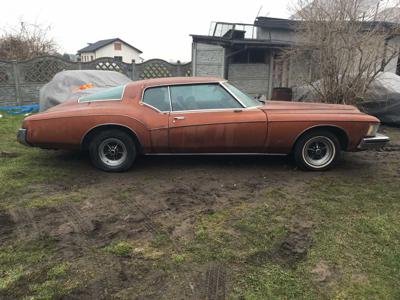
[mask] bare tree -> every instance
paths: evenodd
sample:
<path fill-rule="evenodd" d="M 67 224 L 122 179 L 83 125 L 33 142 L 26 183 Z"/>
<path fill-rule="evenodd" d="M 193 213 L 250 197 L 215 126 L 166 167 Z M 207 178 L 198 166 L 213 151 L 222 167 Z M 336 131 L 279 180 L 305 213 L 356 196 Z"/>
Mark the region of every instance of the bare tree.
<path fill-rule="evenodd" d="M 300 59 L 308 62 L 308 71 L 298 77 L 300 82 L 309 86 L 322 102 L 356 104 L 364 99 L 371 84 L 383 70 L 399 56 L 399 44 L 400 24 L 387 22 L 381 10 L 387 9 L 380 1 L 352 0 L 299 0 L 295 8 L 296 12 L 294 16 L 298 20 L 297 24 L 295 45 L 285 53 L 284 57 L 290 57 L 291 61 Z M 367 6 L 366 2 L 375 2 Z M 394 7 L 399 8 L 395 3 Z"/>
<path fill-rule="evenodd" d="M 58 46 L 53 39 L 49 37 L 50 27 L 37 24 L 32 24 L 21 21 L 17 28 L 6 28 L 1 31 L 3 31 L 0 37 L 0 59 L 7 60 L 22 60 L 44 55 L 53 55 L 57 53 Z"/>

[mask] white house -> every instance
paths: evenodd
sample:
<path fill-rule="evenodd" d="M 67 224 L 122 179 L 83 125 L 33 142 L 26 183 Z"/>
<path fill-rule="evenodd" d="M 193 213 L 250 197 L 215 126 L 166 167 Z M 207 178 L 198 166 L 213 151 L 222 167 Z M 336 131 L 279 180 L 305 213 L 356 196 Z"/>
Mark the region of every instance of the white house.
<path fill-rule="evenodd" d="M 143 52 L 135 47 L 118 38 L 114 38 L 112 39 L 101 40 L 94 43 L 89 43 L 86 47 L 79 50 L 78 53 L 81 62 L 89 62 L 99 58 L 108 57 L 112 57 L 123 62 L 128 63 L 132 63 L 133 59 L 137 63 L 143 62 L 143 60 L 140 56 Z"/>

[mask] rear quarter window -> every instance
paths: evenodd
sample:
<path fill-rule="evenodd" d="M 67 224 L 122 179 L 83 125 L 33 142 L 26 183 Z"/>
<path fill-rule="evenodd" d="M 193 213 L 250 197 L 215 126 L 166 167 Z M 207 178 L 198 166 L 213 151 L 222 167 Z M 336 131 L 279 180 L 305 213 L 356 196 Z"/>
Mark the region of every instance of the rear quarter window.
<path fill-rule="evenodd" d="M 170 104 L 168 87 L 156 87 L 154 88 L 148 88 L 145 90 L 142 102 L 147 104 L 156 109 L 162 112 L 169 112 L 170 110 Z"/>
<path fill-rule="evenodd" d="M 111 100 L 122 100 L 123 95 L 125 87 L 126 86 L 119 86 L 113 88 L 107 89 L 93 94 L 79 98 L 79 102 L 83 103 L 86 102 L 104 101 Z"/>

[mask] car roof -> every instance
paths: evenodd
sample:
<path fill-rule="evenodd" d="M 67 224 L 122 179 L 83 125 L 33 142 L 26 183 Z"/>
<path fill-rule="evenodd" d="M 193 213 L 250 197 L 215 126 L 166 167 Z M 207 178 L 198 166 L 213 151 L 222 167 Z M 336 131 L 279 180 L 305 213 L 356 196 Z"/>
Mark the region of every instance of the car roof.
<path fill-rule="evenodd" d="M 137 81 L 127 84 L 130 85 L 139 85 L 143 87 L 159 86 L 168 85 L 190 84 L 201 83 L 217 83 L 225 81 L 225 79 L 214 77 L 168 77 L 166 78 L 160 78 Z"/>

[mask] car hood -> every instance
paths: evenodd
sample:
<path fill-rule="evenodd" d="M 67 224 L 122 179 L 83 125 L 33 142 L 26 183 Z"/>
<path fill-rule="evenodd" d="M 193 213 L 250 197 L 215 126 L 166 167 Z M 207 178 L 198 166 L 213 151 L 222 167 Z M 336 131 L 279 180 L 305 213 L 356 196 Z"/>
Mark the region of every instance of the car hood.
<path fill-rule="evenodd" d="M 285 111 L 290 111 L 292 112 L 297 111 L 301 112 L 316 111 L 320 111 L 326 113 L 332 112 L 339 113 L 337 112 L 348 113 L 357 113 L 361 112 L 354 106 L 348 105 L 319 103 L 299 102 L 272 101 L 268 101 L 261 109 L 268 111 L 280 111 L 278 110 Z"/>

